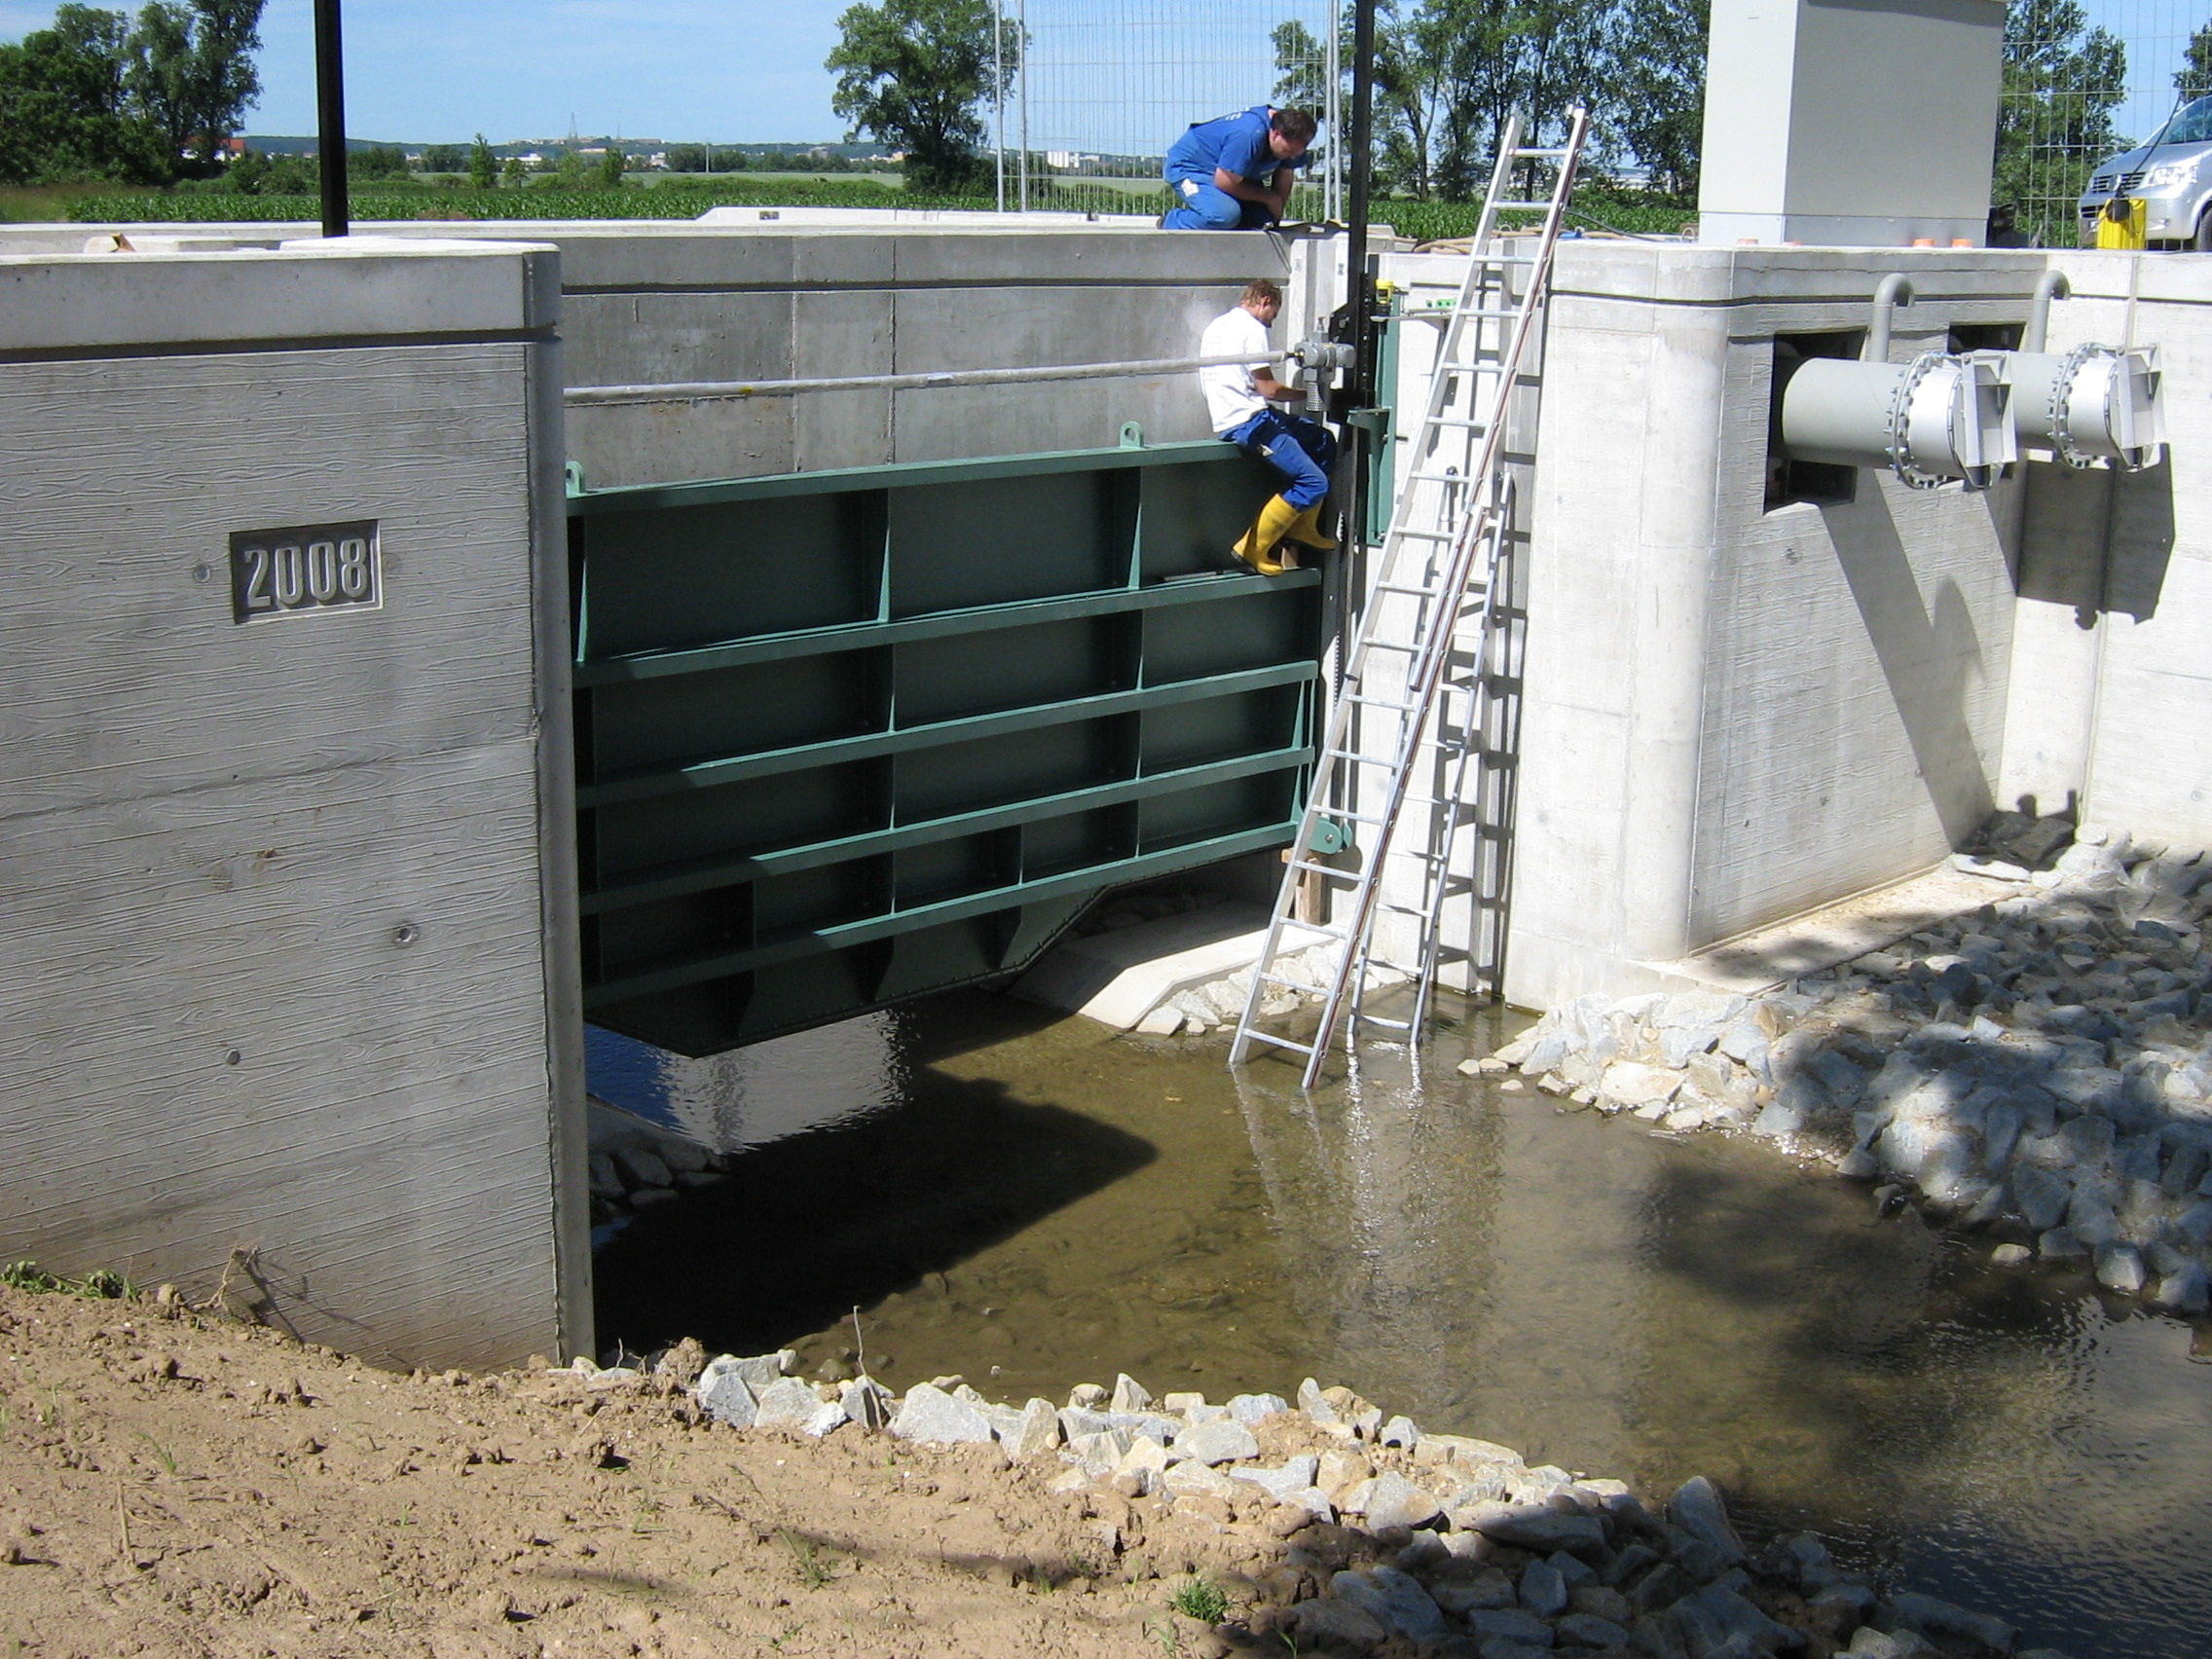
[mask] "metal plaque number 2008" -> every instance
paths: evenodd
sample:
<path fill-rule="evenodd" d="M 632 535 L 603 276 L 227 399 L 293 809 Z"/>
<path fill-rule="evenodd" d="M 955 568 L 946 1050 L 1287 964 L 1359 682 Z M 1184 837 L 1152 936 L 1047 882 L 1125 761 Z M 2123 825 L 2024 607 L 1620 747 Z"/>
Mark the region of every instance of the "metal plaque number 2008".
<path fill-rule="evenodd" d="M 230 538 L 230 569 L 235 621 L 240 623 L 340 608 L 374 608 L 382 604 L 378 521 L 367 520 L 234 533 Z"/>

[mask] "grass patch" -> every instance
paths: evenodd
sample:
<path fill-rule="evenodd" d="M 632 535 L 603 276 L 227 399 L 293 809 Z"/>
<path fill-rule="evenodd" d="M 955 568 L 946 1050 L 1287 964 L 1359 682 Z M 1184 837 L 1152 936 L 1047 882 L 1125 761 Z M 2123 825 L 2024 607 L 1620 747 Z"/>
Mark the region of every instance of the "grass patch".
<path fill-rule="evenodd" d="M 17 1290 L 37 1294 L 68 1294 L 95 1300 L 122 1300 L 136 1297 L 136 1287 L 124 1275 L 109 1270 L 96 1270 L 76 1279 L 47 1272 L 30 1260 L 18 1260 L 0 1267 L 0 1283 Z"/>
<path fill-rule="evenodd" d="M 1176 1589 L 1169 1598 L 1169 1606 L 1175 1612 L 1209 1625 L 1219 1624 L 1228 1617 L 1230 1605 L 1226 1591 L 1202 1574 L 1194 1577 Z"/>

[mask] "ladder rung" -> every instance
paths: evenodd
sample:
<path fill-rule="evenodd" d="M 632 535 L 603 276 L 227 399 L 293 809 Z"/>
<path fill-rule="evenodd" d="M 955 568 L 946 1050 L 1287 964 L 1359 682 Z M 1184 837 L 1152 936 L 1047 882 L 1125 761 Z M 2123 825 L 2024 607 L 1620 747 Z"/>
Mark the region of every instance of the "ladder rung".
<path fill-rule="evenodd" d="M 1438 472 L 1417 468 L 1411 470 L 1405 475 L 1408 481 L 1436 482 L 1446 484 L 1470 485 L 1480 481 L 1471 474 L 1455 471 Z"/>
<path fill-rule="evenodd" d="M 1342 940 L 1347 937 L 1346 930 L 1314 923 L 1295 921 L 1285 917 L 1285 925 L 1294 926 L 1331 939 Z M 1278 944 L 1275 953 L 1280 954 L 1283 947 Z M 1293 949 L 1305 947 L 1294 946 Z"/>
<path fill-rule="evenodd" d="M 1472 430 L 1487 430 L 1490 422 L 1469 417 L 1461 417 L 1439 415 L 1429 419 L 1429 424 L 1450 426 Z"/>
<path fill-rule="evenodd" d="M 1362 872 L 1343 869 L 1304 860 L 1294 859 L 1289 862 L 1289 867 L 1294 870 L 1312 873 L 1337 880 L 1357 884 L 1362 878 Z"/>
<path fill-rule="evenodd" d="M 1311 1056 L 1314 1051 L 1313 1046 L 1300 1043 L 1294 1040 L 1274 1035 L 1247 1025 L 1240 1034 L 1247 1039 L 1267 1043 Z"/>
<path fill-rule="evenodd" d="M 1570 153 L 1567 148 L 1517 148 L 1511 154 L 1516 158 L 1542 159 L 1563 159 Z"/>
<path fill-rule="evenodd" d="M 1404 595 L 1430 598 L 1441 597 L 1442 589 L 1399 583 L 1380 581 L 1373 584 L 1373 591 L 1396 593 Z"/>
<path fill-rule="evenodd" d="M 1359 707 L 1385 709 L 1400 713 L 1419 712 L 1423 705 L 1398 702 L 1383 698 L 1372 697 L 1359 693 L 1346 693 L 1342 700 Z"/>
<path fill-rule="evenodd" d="M 1521 315 L 1524 308 L 1518 307 L 1496 308 L 1455 307 L 1453 315 L 1458 317 L 1473 317 L 1498 319 L 1514 319 Z"/>
<path fill-rule="evenodd" d="M 1393 527 L 1385 534 L 1400 536 L 1407 536 L 1438 541 L 1449 541 L 1456 538 L 1456 532 L 1441 532 L 1427 531 L 1407 527 Z"/>
<path fill-rule="evenodd" d="M 1500 211 L 1548 211 L 1556 204 L 1550 199 L 1542 202 L 1529 202 L 1499 201 L 1489 204 L 1494 209 Z"/>

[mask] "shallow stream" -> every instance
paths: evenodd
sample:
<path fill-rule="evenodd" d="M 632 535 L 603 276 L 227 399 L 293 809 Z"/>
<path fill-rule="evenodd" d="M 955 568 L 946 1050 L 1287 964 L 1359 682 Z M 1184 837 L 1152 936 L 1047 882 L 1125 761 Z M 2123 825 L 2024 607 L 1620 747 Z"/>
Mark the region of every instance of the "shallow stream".
<path fill-rule="evenodd" d="M 2099 1293 L 2087 1278 L 1991 1269 L 1985 1243 L 1933 1234 L 1910 1213 L 1877 1220 L 1863 1190 L 1743 1141 L 1709 1135 L 1674 1139 L 1631 1119 L 1605 1120 L 1455 1071 L 1509 1035 L 1485 1012 L 1433 1044 L 1418 1076 L 1399 1051 L 1368 1055 L 1356 1080 L 1304 1097 L 1289 1066 L 1263 1060 L 1231 1077 L 1224 1039 L 1149 1041 L 987 995 L 962 994 L 705 1061 L 684 1061 L 593 1033 L 594 1092 L 740 1156 L 727 1183 L 647 1212 L 599 1252 L 599 1331 L 638 1350 L 693 1334 L 715 1351 L 798 1346 L 808 1371 L 858 1359 L 898 1386 L 952 1371 L 1013 1403 L 1126 1370 L 1152 1389 L 1291 1390 L 1303 1376 L 1346 1384 L 1428 1429 L 1471 1433 L 1651 1494 L 1699 1472 L 1720 1481 L 1748 1532 L 1813 1527 L 1851 1564 L 2007 1618 L 2078 1658 L 2198 1659 L 2212 1649 L 2212 1334 Z"/>

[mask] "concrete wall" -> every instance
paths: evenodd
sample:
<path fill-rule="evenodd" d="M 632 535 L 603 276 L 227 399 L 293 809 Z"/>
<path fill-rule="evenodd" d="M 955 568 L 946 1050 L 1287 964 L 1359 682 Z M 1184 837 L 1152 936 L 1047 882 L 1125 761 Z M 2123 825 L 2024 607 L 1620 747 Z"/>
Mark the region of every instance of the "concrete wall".
<path fill-rule="evenodd" d="M 1162 358 L 1195 354 L 1198 334 L 1254 276 L 1273 277 L 1287 287 L 1276 341 L 1291 345 L 1341 302 L 1343 238 L 1321 234 L 1167 232 L 1054 214 L 1047 224 L 983 215 L 921 224 L 888 212 L 820 212 L 796 227 L 748 208 L 727 222 L 582 223 L 550 221 L 373 227 L 382 234 L 522 239 L 558 247 L 564 271 L 566 368 L 570 386 L 824 377 Z M 1193 375 L 1009 387 L 854 391 L 756 399 L 580 407 L 570 413 L 568 452 L 597 487 L 1111 446 L 1131 420 L 1155 442 L 1203 438 L 1209 430 Z M 114 231 L 144 246 L 181 238 L 196 247 L 313 235 L 313 226 L 0 227 L 0 250 L 61 251 Z"/>
<path fill-rule="evenodd" d="M 10 599 L 0 617 L 0 1254 L 73 1272 L 108 1268 L 229 1299 L 304 1337 L 398 1363 L 494 1365 L 590 1343 L 566 682 L 557 258 L 545 247 L 362 244 L 306 252 L 0 258 L 0 547 Z M 374 519 L 383 556 L 378 603 L 234 620 L 233 537 L 243 532 Z"/>
<path fill-rule="evenodd" d="M 2005 6 L 1990 0 L 1716 0 L 1712 6 L 1700 184 L 1702 240 L 1903 245 L 1923 237 L 1946 247 L 1957 237 L 1978 245 L 1986 230 Z"/>
<path fill-rule="evenodd" d="M 1633 988 L 1701 947 L 1933 866 L 1993 807 L 2002 753 L 2014 599 L 2005 538 L 2016 483 L 1983 494 L 1907 490 L 1884 473 L 1860 472 L 1851 501 L 1766 506 L 1767 430 L 1774 335 L 1863 329 L 1872 287 L 1891 269 L 1910 271 L 1922 299 L 1896 316 L 1895 358 L 1943 345 L 1950 326 L 2020 321 L 2043 258 L 2035 254 L 1680 248 L 1588 242 L 1564 245 L 1549 332 L 1530 565 L 1528 691 L 1509 995 L 1539 1008 L 1591 989 Z"/>
<path fill-rule="evenodd" d="M 2030 466 L 2010 705 L 2000 795 L 2007 807 L 2031 794 L 2048 811 L 2076 799 L 2084 817 L 2188 846 L 2212 845 L 2212 258 L 2077 252 L 2053 254 L 2051 263 L 2068 276 L 2075 295 L 2053 307 L 2049 348 L 2060 352 L 2086 341 L 2160 348 L 2171 447 L 2166 464 L 2132 475 L 2043 464 Z"/>

